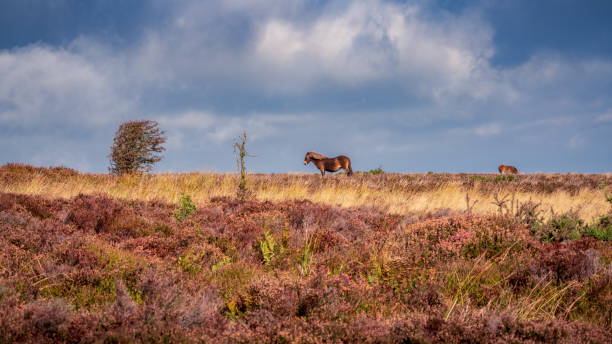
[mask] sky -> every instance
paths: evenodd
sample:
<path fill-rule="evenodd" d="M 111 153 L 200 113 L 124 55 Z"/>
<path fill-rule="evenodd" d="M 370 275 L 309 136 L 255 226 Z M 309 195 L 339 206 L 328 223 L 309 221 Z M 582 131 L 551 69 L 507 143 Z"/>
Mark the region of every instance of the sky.
<path fill-rule="evenodd" d="M 66 166 L 83 172 L 108 173 L 110 147 L 119 124 L 131 120 L 156 120 L 168 138 L 163 160 L 155 166 L 153 172 L 236 171 L 231 142 L 245 129 L 248 134 L 247 149 L 257 157 L 247 159 L 247 171 L 263 173 L 315 173 L 315 167 L 302 165 L 305 153 L 312 150 L 328 156 L 349 155 L 355 170 L 381 169 L 401 173 L 442 172 L 495 173 L 500 163 L 515 165 L 521 172 L 598 173 L 612 172 L 612 25 L 612 1 L 526 0 L 418 0 L 414 1 L 230 0 L 208 1 L 0 0 L 0 164 L 12 162 L 44 166 Z"/>

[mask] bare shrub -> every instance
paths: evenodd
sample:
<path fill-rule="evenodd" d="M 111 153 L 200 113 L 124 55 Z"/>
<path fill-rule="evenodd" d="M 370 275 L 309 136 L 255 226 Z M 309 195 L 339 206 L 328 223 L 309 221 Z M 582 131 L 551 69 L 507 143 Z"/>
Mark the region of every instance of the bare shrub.
<path fill-rule="evenodd" d="M 247 188 L 245 157 L 255 157 L 255 155 L 252 155 L 247 152 L 246 147 L 247 133 L 245 129 L 242 136 L 234 140 L 233 146 L 235 158 L 236 158 L 237 168 L 240 174 L 238 188 L 237 193 L 237 197 L 241 200 L 247 199 L 251 197 L 251 192 Z"/>
<path fill-rule="evenodd" d="M 544 211 L 538 208 L 541 206 L 541 202 L 533 202 L 530 197 L 529 200 L 518 204 L 516 211 L 515 216 L 518 220 L 532 227 L 539 223 L 542 223 L 544 219 L 543 214 Z"/>
<path fill-rule="evenodd" d="M 478 201 L 479 200 L 475 200 L 472 202 L 470 202 L 469 194 L 470 193 L 466 192 L 466 198 L 465 196 L 466 206 L 466 213 L 471 213 L 473 208 Z"/>

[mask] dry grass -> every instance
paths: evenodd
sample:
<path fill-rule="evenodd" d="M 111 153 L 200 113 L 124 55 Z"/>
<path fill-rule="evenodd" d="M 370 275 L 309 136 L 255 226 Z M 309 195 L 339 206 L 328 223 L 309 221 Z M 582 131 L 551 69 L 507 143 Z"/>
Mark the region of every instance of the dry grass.
<path fill-rule="evenodd" d="M 257 200 L 281 201 L 307 199 L 317 203 L 347 207 L 375 207 L 388 213 L 402 215 L 443 210 L 461 212 L 466 210 L 466 192 L 476 202 L 471 210 L 475 213 L 485 214 L 497 211 L 499 207 L 493 203 L 496 191 L 500 198 L 515 196 L 515 202 L 525 202 L 529 200 L 540 204 L 540 209 L 546 210 L 545 216 L 551 216 L 551 209 L 558 213 L 577 211 L 580 218 L 586 222 L 592 222 L 593 218 L 607 212 L 610 206 L 605 200 L 600 186 L 612 184 L 612 175 L 550 174 L 522 175 L 512 180 L 502 179 L 497 175 L 445 174 L 390 174 L 372 175 L 357 172 L 353 178 L 342 175 L 328 175 L 324 178 L 309 174 L 251 174 L 248 178 L 248 185 Z M 212 197 L 235 196 L 238 179 L 236 174 L 204 173 L 187 173 L 115 176 L 104 174 L 80 174 L 73 170 L 62 168 L 47 169 L 15 164 L 0 166 L 0 192 L 43 196 L 51 198 L 71 198 L 79 194 L 103 193 L 113 198 L 146 201 L 155 200 L 176 203 L 182 194 L 189 194 L 197 204 L 208 203 Z"/>

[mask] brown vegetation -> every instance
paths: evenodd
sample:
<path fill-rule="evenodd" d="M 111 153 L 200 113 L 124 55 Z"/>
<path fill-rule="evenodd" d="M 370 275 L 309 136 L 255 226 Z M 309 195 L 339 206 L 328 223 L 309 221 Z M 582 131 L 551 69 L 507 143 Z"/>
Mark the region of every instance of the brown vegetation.
<path fill-rule="evenodd" d="M 612 334 L 612 241 L 602 233 L 612 233 L 608 218 L 589 228 L 571 215 L 547 220 L 515 210 L 482 215 L 441 210 L 432 213 L 390 214 L 374 207 L 347 208 L 304 201 L 241 201 L 232 197 L 212 197 L 195 208 L 188 202 L 121 200 L 105 194 L 78 195 L 70 198 L 52 198 L 0 192 L 0 306 L 0 342 L 295 342 L 308 343 L 331 342 L 513 342 L 542 343 L 609 342 Z M 3 179 L 13 172 L 16 179 L 44 175 L 45 180 L 72 180 L 108 183 L 127 183 L 135 179 L 80 175 L 69 169 L 38 170 L 29 166 L 3 166 Z M 308 176 L 281 176 L 274 182 L 291 186 L 297 178 L 318 188 L 346 182 L 348 178 L 316 182 Z M 406 176 L 386 176 L 377 180 L 358 174 L 356 182 L 377 183 L 384 190 Z M 434 183 L 432 178 L 465 180 L 463 176 L 422 177 L 423 184 Z M 581 187 L 589 187 L 589 179 L 605 177 L 580 176 Z M 258 176 L 257 182 L 269 181 L 274 177 Z"/>

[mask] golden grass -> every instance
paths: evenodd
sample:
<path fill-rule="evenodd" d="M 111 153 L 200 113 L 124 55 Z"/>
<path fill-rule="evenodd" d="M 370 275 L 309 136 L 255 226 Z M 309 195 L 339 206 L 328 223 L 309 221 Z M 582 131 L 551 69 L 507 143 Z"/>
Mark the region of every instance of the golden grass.
<path fill-rule="evenodd" d="M 494 202 L 495 191 L 499 197 L 515 195 L 517 202 L 533 201 L 541 204 L 540 209 L 545 210 L 545 215 L 551 215 L 550 208 L 559 213 L 575 210 L 585 222 L 590 222 L 596 217 L 609 211 L 610 207 L 599 188 L 578 183 L 578 187 L 568 189 L 562 180 L 573 183 L 581 178 L 596 184 L 597 175 L 587 175 L 583 177 L 572 175 L 525 175 L 520 182 L 494 182 L 495 175 L 451 175 L 447 174 L 431 175 L 412 175 L 390 174 L 381 176 L 359 173 L 349 178 L 342 175 L 329 175 L 324 178 L 316 175 L 298 174 L 254 174 L 248 176 L 248 186 L 258 200 L 280 201 L 305 199 L 313 202 L 344 207 L 375 207 L 392 214 L 406 214 L 424 212 L 432 212 L 442 209 L 458 212 L 466 210 L 466 192 L 472 202 L 476 201 L 472 209 L 473 213 L 489 213 L 499 211 Z M 189 194 L 196 203 L 204 204 L 214 197 L 226 196 L 234 197 L 237 186 L 237 176 L 233 174 L 207 173 L 185 173 L 115 176 L 104 174 L 80 174 L 58 177 L 43 171 L 26 172 L 25 178 L 12 178 L 0 180 L 0 192 L 35 195 L 51 198 L 70 198 L 80 194 L 102 193 L 114 198 L 136 200 L 159 200 L 175 203 L 183 194 Z M 610 176 L 600 174 L 602 182 L 610 182 Z M 477 178 L 489 178 L 484 181 Z"/>

